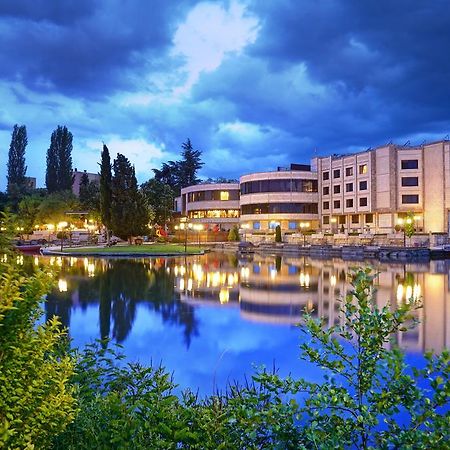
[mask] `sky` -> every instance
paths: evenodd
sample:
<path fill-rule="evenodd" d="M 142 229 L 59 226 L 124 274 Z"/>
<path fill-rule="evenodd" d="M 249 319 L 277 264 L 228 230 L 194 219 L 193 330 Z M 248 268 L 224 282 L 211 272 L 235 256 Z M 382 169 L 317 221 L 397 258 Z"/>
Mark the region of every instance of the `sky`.
<path fill-rule="evenodd" d="M 179 158 L 182 143 L 189 137 L 195 148 L 200 150 L 205 164 L 200 173 L 202 177 L 236 178 L 245 173 L 275 169 L 293 162 L 308 163 L 311 157 L 364 150 L 392 142 L 418 144 L 447 137 L 450 132 L 450 6 L 446 0 L 427 2 L 420 0 L 241 0 L 207 1 L 181 0 L 0 0 L 0 189 L 5 189 L 7 155 L 14 123 L 27 125 L 27 175 L 37 177 L 38 186 L 44 186 L 46 153 L 52 131 L 59 125 L 66 125 L 73 134 L 73 167 L 97 173 L 102 141 L 107 144 L 113 157 L 118 153 L 126 155 L 135 166 L 139 182 L 147 181 L 162 162 Z"/>

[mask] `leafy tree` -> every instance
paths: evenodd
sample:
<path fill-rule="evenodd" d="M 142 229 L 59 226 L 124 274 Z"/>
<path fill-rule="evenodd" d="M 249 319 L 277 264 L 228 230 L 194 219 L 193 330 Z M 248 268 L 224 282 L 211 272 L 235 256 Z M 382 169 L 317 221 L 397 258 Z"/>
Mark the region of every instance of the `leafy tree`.
<path fill-rule="evenodd" d="M 70 191 L 63 191 L 61 192 L 57 192 L 49 195 L 43 200 L 39 206 L 38 220 L 43 223 L 48 223 L 56 225 L 58 222 L 67 221 L 67 217 L 66 212 L 78 209 L 79 205 L 77 197 Z"/>
<path fill-rule="evenodd" d="M 280 243 L 282 242 L 281 228 L 280 225 L 277 225 L 275 229 L 275 242 Z"/>
<path fill-rule="evenodd" d="M 68 190 L 71 190 L 73 182 L 72 175 L 72 159 L 71 155 L 73 146 L 72 143 L 73 137 L 71 132 L 64 126 L 59 126 L 52 132 L 50 146 L 47 152 L 46 186 L 49 193 Z"/>
<path fill-rule="evenodd" d="M 2 192 L 0 192 L 0 211 L 4 211 L 8 203 L 8 196 L 6 193 Z"/>
<path fill-rule="evenodd" d="M 197 172 L 204 164 L 201 160 L 201 151 L 193 149 L 190 139 L 186 139 L 188 140 L 182 144 L 181 160 L 175 162 L 170 160 L 168 163 L 163 163 L 161 169 L 153 169 L 156 180 L 168 185 L 174 190 L 175 195 L 179 195 L 182 188 L 199 183 L 200 180 L 197 177 Z"/>
<path fill-rule="evenodd" d="M 42 312 L 39 305 L 50 286 L 51 278 L 42 272 L 32 275 L 23 276 L 12 263 L 0 263 L 0 448 L 49 448 L 52 437 L 64 430 L 75 417 L 76 407 L 74 386 L 69 384 L 69 379 L 73 374 L 74 362 L 65 350 L 66 333 L 55 318 L 44 324 L 38 325 L 38 320 Z"/>
<path fill-rule="evenodd" d="M 14 125 L 8 156 L 7 171 L 7 192 L 10 194 L 17 190 L 22 194 L 26 191 L 26 174 L 27 168 L 25 164 L 25 152 L 28 141 L 26 127 L 25 125 L 20 126 Z"/>
<path fill-rule="evenodd" d="M 238 227 L 235 224 L 230 230 L 228 236 L 228 241 L 238 241 L 240 240 Z"/>
<path fill-rule="evenodd" d="M 101 156 L 100 171 L 100 201 L 99 201 L 101 221 L 106 228 L 107 244 L 109 244 L 110 238 L 110 231 L 112 227 L 112 217 L 111 219 L 112 211 L 112 176 L 111 163 L 109 151 L 106 145 L 103 145 Z"/>
<path fill-rule="evenodd" d="M 409 238 L 410 240 L 413 235 L 414 235 L 416 230 L 415 229 L 414 215 L 412 212 L 408 212 L 404 224 L 404 230 L 405 236 Z"/>
<path fill-rule="evenodd" d="M 91 216 L 96 218 L 99 217 L 100 211 L 100 191 L 99 184 L 94 181 L 89 181 L 88 175 L 84 173 L 81 180 L 80 184 L 79 199 L 81 209 L 89 212 Z"/>
<path fill-rule="evenodd" d="M 32 234 L 34 227 L 38 222 L 40 207 L 41 203 L 45 200 L 41 196 L 33 194 L 25 197 L 19 202 L 18 208 L 19 226 L 24 228 L 25 234 Z"/>
<path fill-rule="evenodd" d="M 168 184 L 164 184 L 154 178 L 141 185 L 141 190 L 147 201 L 148 206 L 152 209 L 153 215 L 153 223 L 163 226 L 171 219 L 173 212 L 173 208 L 175 195 L 173 189 Z"/>
<path fill-rule="evenodd" d="M 189 186 L 194 185 L 199 183 L 199 179 L 197 177 L 197 171 L 205 164 L 201 160 L 201 150 L 195 150 L 192 146 L 190 139 L 188 137 L 187 141 L 182 144 L 182 152 L 181 154 L 183 159 L 180 161 L 179 180 L 180 189 Z"/>
<path fill-rule="evenodd" d="M 148 208 L 144 197 L 138 188 L 134 167 L 130 163 L 128 159 L 122 154 L 118 154 L 113 164 L 114 174 L 112 181 L 112 198 L 111 219 L 112 229 L 115 235 L 123 239 L 127 239 L 131 241 L 131 237 L 138 235 L 145 234 L 148 229 Z"/>

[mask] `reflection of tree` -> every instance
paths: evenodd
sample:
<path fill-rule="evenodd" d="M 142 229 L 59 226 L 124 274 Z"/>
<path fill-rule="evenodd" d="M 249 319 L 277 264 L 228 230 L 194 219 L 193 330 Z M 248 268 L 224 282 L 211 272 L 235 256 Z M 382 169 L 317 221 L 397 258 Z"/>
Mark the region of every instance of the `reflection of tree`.
<path fill-rule="evenodd" d="M 154 282 L 150 288 L 149 292 L 149 296 L 151 300 L 150 306 L 156 311 L 160 313 L 164 322 L 184 327 L 183 333 L 185 344 L 189 348 L 193 336 L 198 336 L 198 324 L 194 312 L 194 308 L 190 305 L 185 304 L 180 301 L 174 290 L 174 277 L 165 271 L 164 266 L 154 270 Z"/>
<path fill-rule="evenodd" d="M 71 298 L 71 294 L 67 292 L 60 293 L 55 290 L 48 294 L 46 300 L 45 305 L 45 309 L 46 321 L 50 320 L 54 316 L 58 317 L 63 327 L 69 328 L 70 322 L 72 303 Z"/>

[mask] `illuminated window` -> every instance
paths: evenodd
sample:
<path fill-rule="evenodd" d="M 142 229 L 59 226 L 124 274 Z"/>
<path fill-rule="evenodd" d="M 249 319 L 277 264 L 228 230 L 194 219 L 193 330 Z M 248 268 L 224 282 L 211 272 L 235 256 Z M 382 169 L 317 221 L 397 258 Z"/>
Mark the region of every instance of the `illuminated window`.
<path fill-rule="evenodd" d="M 220 200 L 223 201 L 229 200 L 229 192 L 227 191 L 221 191 L 220 194 Z"/>
<path fill-rule="evenodd" d="M 369 171 L 368 170 L 367 164 L 361 164 L 363 165 L 359 165 L 359 174 L 365 174 Z"/>

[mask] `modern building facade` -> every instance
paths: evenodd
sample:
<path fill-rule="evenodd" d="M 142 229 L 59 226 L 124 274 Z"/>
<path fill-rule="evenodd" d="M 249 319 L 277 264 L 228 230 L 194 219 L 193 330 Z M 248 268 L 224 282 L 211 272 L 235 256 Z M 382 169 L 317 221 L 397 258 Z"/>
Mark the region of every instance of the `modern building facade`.
<path fill-rule="evenodd" d="M 278 171 L 256 173 L 245 175 L 240 178 L 240 207 L 241 213 L 240 224 L 243 229 L 248 229 L 250 233 L 255 232 L 267 232 L 275 229 L 278 224 L 284 232 L 294 232 L 300 228 L 301 224 L 307 224 L 309 228 L 315 229 L 319 226 L 318 205 L 318 188 L 317 173 L 311 171 L 311 166 L 307 165 L 291 164 L 289 169 L 278 168 Z"/>
<path fill-rule="evenodd" d="M 416 230 L 426 232 L 449 232 L 450 194 L 450 141 L 441 141 L 420 146 L 410 147 L 390 145 L 354 154 L 314 158 L 312 162 L 313 169 L 318 175 L 319 207 L 321 230 L 332 231 L 388 233 L 393 231 L 397 224 L 401 224 L 408 213 L 413 213 Z"/>
<path fill-rule="evenodd" d="M 181 189 L 181 196 L 176 199 L 176 210 L 186 217 L 189 222 L 203 224 L 205 228 L 218 229 L 226 231 L 239 224 L 239 183 L 214 183 L 210 184 L 200 184 Z"/>
<path fill-rule="evenodd" d="M 353 154 L 316 157 L 311 160 L 311 165 L 292 164 L 288 169 L 280 168 L 275 171 L 254 173 L 241 176 L 239 184 L 209 184 L 193 186 L 183 189 L 178 208 L 190 220 L 219 225 L 229 230 L 230 225 L 239 224 L 242 234 L 271 234 L 279 224 L 284 234 L 308 230 L 312 232 L 389 234 L 399 229 L 406 219 L 413 218 L 416 231 L 426 233 L 450 233 L 450 141 L 444 140 L 417 146 L 400 146 L 391 144 Z"/>

